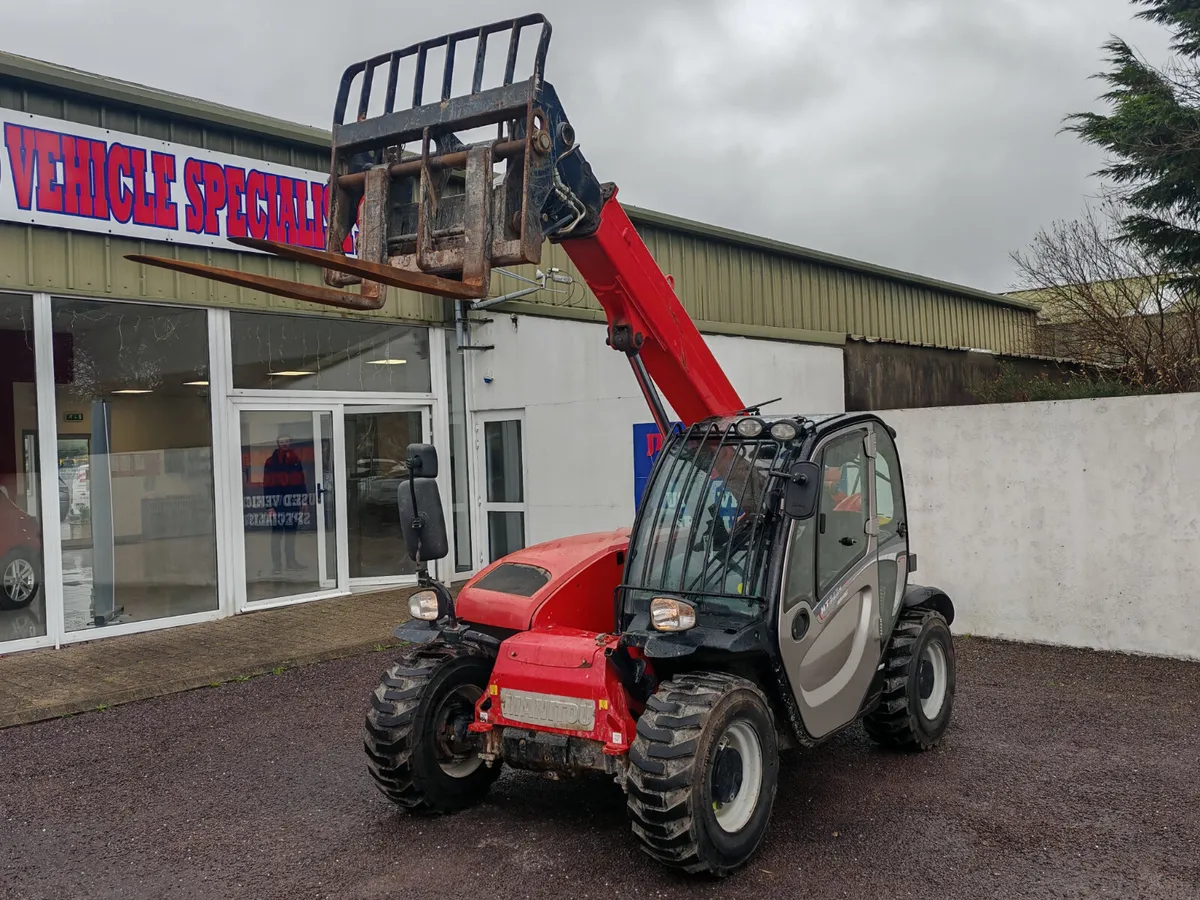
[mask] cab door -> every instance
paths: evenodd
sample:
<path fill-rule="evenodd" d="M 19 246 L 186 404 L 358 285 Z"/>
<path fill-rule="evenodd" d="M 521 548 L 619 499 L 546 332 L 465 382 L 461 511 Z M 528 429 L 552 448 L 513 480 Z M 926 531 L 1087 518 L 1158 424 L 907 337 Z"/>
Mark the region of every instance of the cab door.
<path fill-rule="evenodd" d="M 876 513 L 878 528 L 879 589 L 882 624 L 881 632 L 886 637 L 890 636 L 898 617 L 907 586 L 910 567 L 908 522 L 899 453 L 891 436 L 884 428 L 876 427 L 876 451 L 873 458 Z"/>
<path fill-rule="evenodd" d="M 781 658 L 807 731 L 814 737 L 823 737 L 852 721 L 860 709 L 881 659 L 881 619 L 874 462 L 876 436 L 873 424 L 867 423 L 828 436 L 813 454 L 823 476 L 818 510 L 812 518 L 792 522 L 786 548 L 778 618 Z"/>

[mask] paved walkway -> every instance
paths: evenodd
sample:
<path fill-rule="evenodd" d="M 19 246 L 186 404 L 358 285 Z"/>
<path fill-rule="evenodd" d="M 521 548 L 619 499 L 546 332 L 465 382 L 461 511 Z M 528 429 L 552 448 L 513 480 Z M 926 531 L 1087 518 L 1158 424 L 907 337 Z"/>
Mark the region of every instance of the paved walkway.
<path fill-rule="evenodd" d="M 33 650 L 0 657 L 0 729 L 259 675 L 280 669 L 356 655 L 396 645 L 391 631 L 408 616 L 406 601 L 413 589 L 351 596 L 241 615 L 212 622 L 47 649 Z"/>

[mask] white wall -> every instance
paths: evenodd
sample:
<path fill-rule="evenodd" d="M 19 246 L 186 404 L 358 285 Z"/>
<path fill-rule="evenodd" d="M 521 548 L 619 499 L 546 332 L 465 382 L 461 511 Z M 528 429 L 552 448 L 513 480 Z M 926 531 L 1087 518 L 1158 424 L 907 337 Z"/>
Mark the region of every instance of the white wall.
<path fill-rule="evenodd" d="M 527 483 L 527 540 L 529 544 L 571 534 L 605 530 L 632 524 L 634 506 L 632 425 L 653 421 L 625 357 L 605 344 L 605 325 L 529 316 L 494 315 L 492 324 L 473 328 L 472 343 L 497 346 L 492 351 L 467 351 L 468 404 L 473 411 L 524 409 Z M 748 403 L 784 398 L 763 412 L 841 412 L 844 408 L 843 365 L 841 348 L 714 336 L 705 337 L 742 399 Z M 471 479 L 478 486 L 478 465 L 476 461 Z"/>
<path fill-rule="evenodd" d="M 946 588 L 959 613 L 954 631 L 1011 639 L 1200 659 L 1200 394 L 894 411 L 880 413 L 896 429 L 910 508 L 913 549 L 918 555 L 917 582 Z"/>

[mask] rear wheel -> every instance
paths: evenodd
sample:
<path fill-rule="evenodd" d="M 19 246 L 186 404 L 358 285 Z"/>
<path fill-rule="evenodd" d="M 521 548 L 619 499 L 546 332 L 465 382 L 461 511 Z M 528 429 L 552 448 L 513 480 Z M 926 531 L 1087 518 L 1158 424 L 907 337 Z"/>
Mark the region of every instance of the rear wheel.
<path fill-rule="evenodd" d="M 375 688 L 366 720 L 364 742 L 370 773 L 380 790 L 396 804 L 408 810 L 442 813 L 457 812 L 480 803 L 499 774 L 499 761 L 488 767 L 479 756 L 477 742 L 467 729 L 474 718 L 474 704 L 486 689 L 493 659 L 471 644 L 431 646 L 423 646 L 391 666 Z"/>
<path fill-rule="evenodd" d="M 629 752 L 628 807 L 633 831 L 648 854 L 665 865 L 691 873 L 726 875 L 741 867 L 757 851 L 764 838 L 772 810 L 778 777 L 778 751 L 774 721 L 765 697 L 753 682 L 720 673 L 698 673 L 679 676 L 663 684 L 650 699 L 637 727 L 637 736 Z"/>
<path fill-rule="evenodd" d="M 956 686 L 955 654 L 950 630 L 942 614 L 930 609 L 914 608 L 902 612 L 885 657 L 885 681 L 879 706 L 863 720 L 864 728 L 870 737 L 883 746 L 906 750 L 928 750 L 939 743 L 949 725 Z"/>

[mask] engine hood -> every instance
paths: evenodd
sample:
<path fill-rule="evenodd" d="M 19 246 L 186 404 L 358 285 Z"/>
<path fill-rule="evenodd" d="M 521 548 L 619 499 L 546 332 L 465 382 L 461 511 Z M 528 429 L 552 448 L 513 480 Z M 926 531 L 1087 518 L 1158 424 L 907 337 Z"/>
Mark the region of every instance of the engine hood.
<path fill-rule="evenodd" d="M 536 626 L 561 626 L 599 633 L 614 631 L 614 592 L 622 576 L 630 529 L 623 529 L 566 537 L 531 546 L 510 554 L 477 573 L 461 589 L 455 603 L 457 616 L 467 622 L 522 632 Z"/>

